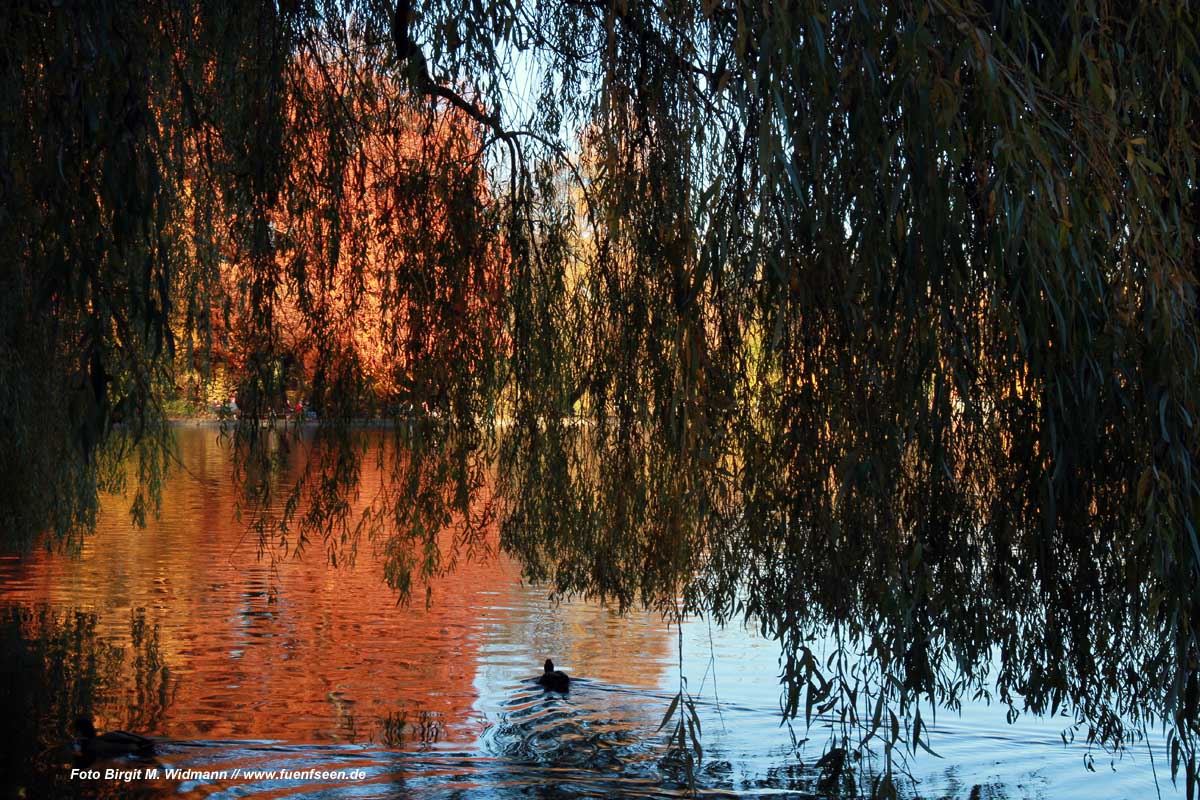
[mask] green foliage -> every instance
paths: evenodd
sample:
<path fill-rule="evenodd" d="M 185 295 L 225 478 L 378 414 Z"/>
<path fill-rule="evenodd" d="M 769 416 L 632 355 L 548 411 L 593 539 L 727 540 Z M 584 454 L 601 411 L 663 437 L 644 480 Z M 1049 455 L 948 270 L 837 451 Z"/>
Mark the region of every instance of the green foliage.
<path fill-rule="evenodd" d="M 397 589 L 452 563 L 438 534 L 450 524 L 469 548 L 498 512 L 504 547 L 558 592 L 639 604 L 752 619 L 782 644 L 786 713 L 827 713 L 886 745 L 889 788 L 893 751 L 923 747 L 920 706 L 951 706 L 993 682 L 1014 713 L 1071 711 L 1097 742 L 1117 748 L 1150 724 L 1169 726 L 1172 762 L 1196 797 L 1200 646 L 1197 450 L 1198 72 L 1197 16 L 1187 4 L 937 2 L 928 4 L 503 2 L 392 7 L 381 3 L 163 3 L 20 5 L 2 16 L 0 235 L 11 258 L 0 273 L 0 395 L 5 533 L 17 543 L 86 526 L 123 447 L 141 447 L 143 487 L 165 462 L 160 404 L 176 340 L 208 352 L 229 318 L 244 365 L 237 439 L 260 534 L 294 546 L 319 537 L 334 555 L 371 532 L 382 534 Z M 312 380 L 333 444 L 280 504 L 265 481 L 282 446 L 256 423 L 279 394 L 285 305 L 307 326 Z M 353 503 L 361 472 L 349 420 L 379 410 L 380 394 L 345 337 L 375 296 L 401 450 L 364 514 Z M 450 118 L 469 147 L 379 151 L 377 143 L 430 130 Z M 396 230 L 347 200 L 380 190 L 412 226 Z M 500 104 L 513 82 L 536 88 L 528 108 Z M 355 163 L 378 160 L 375 185 L 355 184 Z M 832 630 L 833 649 L 819 658 L 809 649 Z"/>
<path fill-rule="evenodd" d="M 38 4 L 9 7 L 0 16 L 3 86 L 0 90 L 0 245 L 7 256 L 0 274 L 0 409 L 3 416 L 0 478 L 10 489 L 0 516 L 8 541 L 24 547 L 47 528 L 63 541 L 94 520 L 97 490 L 120 488 L 125 476 L 121 461 L 133 449 L 139 477 L 134 513 L 142 514 L 152 501 L 166 456 L 159 402 L 175 340 L 170 321 L 175 254 L 167 234 L 174 197 L 165 173 L 169 146 L 156 123 L 157 110 L 170 81 L 170 54 L 158 52 L 156 24 L 121 4 L 68 4 L 52 13 Z"/>

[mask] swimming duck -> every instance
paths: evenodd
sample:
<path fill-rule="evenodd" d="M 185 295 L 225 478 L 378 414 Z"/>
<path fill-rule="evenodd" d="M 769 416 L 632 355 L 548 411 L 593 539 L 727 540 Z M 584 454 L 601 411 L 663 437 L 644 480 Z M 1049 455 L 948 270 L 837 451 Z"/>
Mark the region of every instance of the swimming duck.
<path fill-rule="evenodd" d="M 154 743 L 151 739 L 125 731 L 110 731 L 98 736 L 91 718 L 81 717 L 76 720 L 74 727 L 79 738 L 76 742 L 80 755 L 91 758 L 111 758 L 128 755 L 148 756 L 154 754 Z"/>
<path fill-rule="evenodd" d="M 537 683 L 548 690 L 567 693 L 569 690 L 570 680 L 567 674 L 561 671 L 555 670 L 552 660 L 546 659 L 544 666 L 544 673 L 537 678 Z"/>

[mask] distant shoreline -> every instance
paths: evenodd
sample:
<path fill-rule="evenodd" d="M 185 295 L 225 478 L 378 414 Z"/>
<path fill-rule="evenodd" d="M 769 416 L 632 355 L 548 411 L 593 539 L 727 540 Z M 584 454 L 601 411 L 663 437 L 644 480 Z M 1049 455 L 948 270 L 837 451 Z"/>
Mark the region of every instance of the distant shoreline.
<path fill-rule="evenodd" d="M 382 417 L 366 418 L 354 418 L 340 421 L 340 424 L 356 427 L 392 427 L 402 424 L 411 424 L 423 421 L 435 421 L 444 419 L 435 413 L 427 415 L 416 415 L 403 418 Z M 230 417 L 225 419 L 213 416 L 198 416 L 194 417 L 168 417 L 166 421 L 169 427 L 214 427 L 228 423 L 232 428 L 239 423 L 239 419 Z M 273 420 L 265 418 L 258 421 L 260 426 L 295 427 L 318 427 L 329 419 L 309 419 L 298 421 L 291 417 L 277 417 Z M 571 427 L 596 424 L 596 418 L 574 417 L 562 417 L 561 423 Z M 515 424 L 514 419 L 508 416 L 502 417 L 497 416 L 493 421 L 497 428 L 507 428 Z"/>

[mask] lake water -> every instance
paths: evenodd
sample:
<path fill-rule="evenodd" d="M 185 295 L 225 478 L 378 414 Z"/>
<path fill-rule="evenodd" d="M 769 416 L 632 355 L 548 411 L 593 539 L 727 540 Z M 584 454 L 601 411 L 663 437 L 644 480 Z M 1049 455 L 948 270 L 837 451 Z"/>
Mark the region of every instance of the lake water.
<path fill-rule="evenodd" d="M 813 797 L 826 730 L 781 724 L 778 647 L 743 626 L 715 627 L 702 620 L 687 621 L 681 632 L 650 612 L 621 616 L 589 602 L 550 603 L 544 588 L 522 584 L 518 566 L 500 557 L 465 564 L 432 586 L 432 605 L 399 606 L 372 552 L 361 552 L 354 568 L 330 568 L 319 545 L 300 559 L 259 559 L 257 541 L 236 518 L 230 457 L 210 426 L 178 428 L 181 461 L 164 488 L 162 514 L 142 531 L 131 525 L 122 499 L 106 500 L 100 523 L 77 558 L 46 553 L 0 558 L 0 606 L 3 612 L 5 728 L 9 742 L 2 796 L 293 797 L 547 797 L 688 795 L 686 778 L 658 726 L 684 675 L 697 699 L 704 751 L 695 779 L 705 796 Z M 906 796 L 936 798 L 1134 798 L 1183 796 L 1170 782 L 1161 737 L 1153 741 L 1157 780 L 1145 742 L 1116 762 L 1094 749 L 1095 773 L 1085 769 L 1086 745 L 1064 745 L 1059 734 L 1068 721 L 1022 718 L 1009 726 L 1003 706 L 967 705 L 960 714 L 940 713 L 931 737 L 941 759 L 922 753 L 910 759 Z M 199 774 L 187 779 L 71 780 L 66 726 L 82 709 L 94 713 L 99 729 L 128 727 L 164 740 L 154 763 L 125 759 L 92 765 L 102 769 L 190 769 Z M 545 693 L 530 681 L 548 656 L 577 680 L 568 696 Z M 317 770 L 353 773 L 345 780 L 234 777 L 235 770 Z M 811 740 L 797 751 L 792 738 Z"/>

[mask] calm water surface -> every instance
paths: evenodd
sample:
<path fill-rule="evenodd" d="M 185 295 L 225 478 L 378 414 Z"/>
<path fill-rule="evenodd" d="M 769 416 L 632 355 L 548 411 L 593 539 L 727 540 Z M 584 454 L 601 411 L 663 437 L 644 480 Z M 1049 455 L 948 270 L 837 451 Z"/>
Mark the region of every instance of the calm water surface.
<path fill-rule="evenodd" d="M 545 589 L 522 584 L 517 566 L 501 557 L 467 563 L 432 587 L 432 605 L 398 606 L 374 554 L 362 551 L 354 568 L 331 568 L 318 545 L 300 559 L 259 559 L 257 541 L 236 518 L 229 455 L 210 426 L 178 429 L 182 464 L 167 481 L 161 516 L 142 531 L 131 526 L 122 499 L 107 501 L 97 530 L 77 558 L 40 553 L 0 559 L 0 601 L 5 623 L 8 733 L 30 756 L 9 753 L 14 776 L 0 777 L 6 795 L 36 797 L 38 792 L 153 797 L 537 797 L 686 795 L 683 771 L 669 755 L 659 723 L 684 674 L 698 699 L 705 751 L 697 779 L 702 795 L 816 797 L 815 761 L 828 733 L 781 724 L 776 645 L 741 625 L 721 628 L 693 619 L 680 632 L 652 613 L 621 617 L 593 603 L 549 603 Z M 1158 789 L 1145 744 L 1116 762 L 1094 750 L 1096 772 L 1085 770 L 1086 746 L 1061 742 L 1065 720 L 1005 722 L 1004 709 L 980 704 L 940 715 L 932 737 L 941 760 L 923 753 L 910 764 L 909 796 L 981 798 L 1131 798 L 1183 796 L 1167 775 L 1161 739 L 1154 742 Z M 363 778 L 350 781 L 221 780 L 69 781 L 69 757 L 52 746 L 79 708 L 92 708 L 99 728 L 128 726 L 164 740 L 156 766 L 200 770 L 360 770 Z M 529 681 L 548 656 L 577 679 L 569 696 L 547 695 Z M 125 759 L 96 766 L 129 769 L 148 765 Z M 796 750 L 792 734 L 814 745 Z"/>

